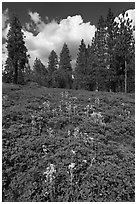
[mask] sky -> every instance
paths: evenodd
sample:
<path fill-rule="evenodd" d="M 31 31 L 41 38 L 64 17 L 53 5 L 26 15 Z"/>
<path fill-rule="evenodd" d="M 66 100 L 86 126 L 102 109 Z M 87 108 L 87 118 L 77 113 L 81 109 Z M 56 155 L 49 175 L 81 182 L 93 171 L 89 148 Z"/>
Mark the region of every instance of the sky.
<path fill-rule="evenodd" d="M 2 2 L 2 43 L 3 53 L 2 57 L 4 62 L 6 60 L 7 54 L 6 46 L 5 42 L 6 38 L 9 28 L 9 20 L 13 12 L 17 15 L 20 20 L 23 27 L 23 31 L 25 36 L 26 36 L 25 41 L 26 46 L 31 57 L 29 62 L 32 68 L 34 61 L 36 57 L 40 58 L 43 63 L 47 66 L 48 58 L 49 55 L 52 50 L 55 50 L 59 57 L 63 44 L 66 42 L 69 48 L 72 60 L 72 66 L 74 66 L 77 55 L 79 45 L 81 40 L 84 39 L 86 45 L 91 43 L 91 41 L 94 36 L 99 18 L 102 15 L 105 19 L 109 8 L 111 8 L 113 12 L 115 17 L 119 16 L 123 10 L 128 11 L 130 19 L 135 19 L 135 3 L 131 2 Z"/>

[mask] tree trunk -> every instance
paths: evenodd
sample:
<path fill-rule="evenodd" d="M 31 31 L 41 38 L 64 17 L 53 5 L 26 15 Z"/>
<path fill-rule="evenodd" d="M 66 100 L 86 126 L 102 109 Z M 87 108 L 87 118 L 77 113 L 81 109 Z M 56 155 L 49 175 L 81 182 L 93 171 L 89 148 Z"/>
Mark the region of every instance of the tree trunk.
<path fill-rule="evenodd" d="M 127 93 L 127 63 L 125 59 L 125 93 Z"/>
<path fill-rule="evenodd" d="M 14 67 L 14 74 L 13 83 L 16 84 L 18 83 L 18 64 L 19 63 L 15 62 Z"/>

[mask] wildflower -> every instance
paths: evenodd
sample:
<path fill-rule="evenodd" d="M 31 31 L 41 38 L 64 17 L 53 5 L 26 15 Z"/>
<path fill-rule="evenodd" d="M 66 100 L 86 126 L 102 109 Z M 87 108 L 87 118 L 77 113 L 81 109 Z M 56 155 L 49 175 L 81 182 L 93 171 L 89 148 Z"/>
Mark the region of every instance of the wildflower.
<path fill-rule="evenodd" d="M 50 164 L 46 169 L 46 171 L 42 174 L 47 176 L 46 177 L 45 183 L 46 182 L 48 182 L 49 180 L 50 185 L 55 177 L 56 176 L 52 175 L 56 173 L 55 165 L 54 164 Z"/>
<path fill-rule="evenodd" d="M 74 116 L 76 113 L 77 105 L 74 105 L 73 108 L 74 112 Z"/>
<path fill-rule="evenodd" d="M 92 105 L 90 105 L 90 110 L 94 110 L 94 106 Z"/>
<path fill-rule="evenodd" d="M 50 129 L 47 129 L 47 131 L 49 135 L 49 136 L 53 136 L 54 132 L 52 128 L 48 128 Z"/>
<path fill-rule="evenodd" d="M 74 154 L 75 154 L 77 153 L 73 150 L 70 151 Z"/>
<path fill-rule="evenodd" d="M 85 132 L 84 135 L 86 137 L 88 137 L 88 133 Z"/>
<path fill-rule="evenodd" d="M 87 112 L 86 110 L 87 118 L 89 114 L 89 105 L 87 105 L 86 108 Z"/>
<path fill-rule="evenodd" d="M 75 163 L 71 163 L 68 168 L 71 170 L 75 167 Z"/>
<path fill-rule="evenodd" d="M 56 110 L 57 109 L 53 109 L 52 111 L 53 115 L 54 118 L 56 111 Z"/>
<path fill-rule="evenodd" d="M 64 95 L 62 91 L 61 93 L 61 97 L 63 98 L 63 94 Z"/>
<path fill-rule="evenodd" d="M 87 163 L 87 160 L 83 160 L 84 163 Z"/>
<path fill-rule="evenodd" d="M 93 112 L 90 116 L 93 120 L 94 122 L 100 124 L 101 125 L 105 125 L 105 123 L 103 121 L 103 117 L 100 112 L 97 113 L 93 111 Z"/>
<path fill-rule="evenodd" d="M 65 98 L 68 98 L 68 93 L 69 92 L 65 91 Z"/>
<path fill-rule="evenodd" d="M 72 131 L 68 130 L 68 136 L 70 136 L 71 132 Z"/>
<path fill-rule="evenodd" d="M 32 121 L 31 120 L 32 126 L 35 126 L 36 124 L 35 120 L 35 116 L 33 115 L 31 115 Z"/>
<path fill-rule="evenodd" d="M 94 156 L 92 159 L 89 167 L 92 167 L 93 161 L 95 160 Z"/>
<path fill-rule="evenodd" d="M 59 112 L 62 112 L 62 109 L 60 104 L 59 107 Z"/>
<path fill-rule="evenodd" d="M 2 95 L 2 103 L 5 103 L 8 99 L 8 95 L 4 95 L 3 97 Z"/>
<path fill-rule="evenodd" d="M 100 98 L 95 98 L 95 104 L 99 105 L 100 100 L 98 99 Z"/>
<path fill-rule="evenodd" d="M 80 131 L 79 127 L 76 127 L 74 130 L 74 137 L 77 137 L 79 135 L 79 131 Z"/>
<path fill-rule="evenodd" d="M 44 195 L 46 198 L 49 193 L 48 191 L 44 191 L 43 195 Z"/>
<path fill-rule="evenodd" d="M 95 138 L 89 137 L 89 138 L 92 142 L 94 139 Z"/>
<path fill-rule="evenodd" d="M 45 145 L 42 145 L 43 151 L 46 156 L 47 153 L 47 149 Z"/>
<path fill-rule="evenodd" d="M 44 107 L 45 110 L 47 108 L 49 111 L 50 107 L 50 102 L 48 100 L 43 103 Z"/>

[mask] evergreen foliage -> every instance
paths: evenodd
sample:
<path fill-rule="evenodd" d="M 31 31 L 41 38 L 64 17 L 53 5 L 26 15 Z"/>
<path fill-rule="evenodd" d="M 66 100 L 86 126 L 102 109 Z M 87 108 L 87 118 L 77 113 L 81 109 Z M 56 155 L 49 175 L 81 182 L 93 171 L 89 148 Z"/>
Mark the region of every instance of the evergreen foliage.
<path fill-rule="evenodd" d="M 78 53 L 76 63 L 75 72 L 75 76 L 74 87 L 77 89 L 84 89 L 86 88 L 86 84 L 87 68 L 87 49 L 84 41 L 82 38 L 81 43 L 82 44 L 80 44 Z"/>
<path fill-rule="evenodd" d="M 13 81 L 13 83 L 18 84 L 16 83 L 23 84 L 24 82 L 24 70 L 27 63 L 28 65 L 28 60 L 27 49 L 25 45 L 24 36 L 23 32 L 22 31 L 22 27 L 20 22 L 18 18 L 14 15 L 12 18 L 9 31 L 7 35 L 7 44 L 8 58 L 6 66 L 6 72 L 11 74 L 8 74 L 8 78 L 10 76 L 8 79 L 8 81 Z"/>
<path fill-rule="evenodd" d="M 34 68 L 35 69 L 31 70 L 28 59 L 30 55 L 27 55 L 27 49 L 25 46 L 24 36 L 22 31 L 22 27 L 19 19 L 14 15 L 11 21 L 10 28 L 7 37 L 7 43 L 8 57 L 6 61 L 6 65 L 2 71 L 2 80 L 9 83 L 13 82 L 14 83 L 24 84 L 30 81 L 34 81 L 41 85 L 49 87 L 68 88 L 83 89 L 93 91 L 100 91 L 127 92 L 135 92 L 135 41 L 134 32 L 135 28 L 131 26 L 132 21 L 129 20 L 128 15 L 123 10 L 122 17 L 123 18 L 119 17 L 119 21 L 116 22 L 114 15 L 111 9 L 109 9 L 106 19 L 100 16 L 94 38 L 92 40 L 91 44 L 86 46 L 83 38 L 80 43 L 75 66 L 75 70 L 72 70 L 71 62 L 71 58 L 70 54 L 69 49 L 66 43 L 63 44 L 58 63 L 58 57 L 55 51 L 53 49 L 49 56 L 48 66 L 46 70 L 45 66 L 42 63 L 40 59 L 36 59 L 34 63 Z"/>
<path fill-rule="evenodd" d="M 122 14 L 123 18 L 119 18 L 119 23 L 117 23 L 116 43 L 115 54 L 116 63 L 117 79 L 118 77 L 117 81 L 119 86 L 119 91 L 123 91 L 126 93 L 128 89 L 127 85 L 128 78 L 127 80 L 128 74 L 129 72 L 130 74 L 130 70 L 128 70 L 130 64 L 134 57 L 134 38 L 133 34 L 134 28 L 132 28 L 131 23 L 132 21 L 129 20 L 128 15 L 129 14 L 126 14 L 127 20 L 125 17 L 125 13 L 124 10 Z M 132 67 L 131 69 L 133 69 Z"/>
<path fill-rule="evenodd" d="M 70 54 L 69 49 L 66 43 L 64 43 L 63 47 L 60 54 L 59 68 L 55 75 L 56 75 L 55 80 L 56 81 L 58 81 L 59 88 L 72 88 L 72 71 L 71 62 L 71 58 Z"/>
<path fill-rule="evenodd" d="M 52 87 L 54 82 L 53 83 L 54 79 L 53 81 L 53 75 L 56 70 L 57 70 L 58 64 L 58 57 L 55 51 L 53 50 L 52 50 L 49 56 L 48 67 L 48 87 Z"/>
<path fill-rule="evenodd" d="M 48 72 L 44 65 L 43 64 L 40 59 L 36 58 L 34 64 L 33 68 L 34 74 L 34 81 L 38 83 L 38 84 L 43 86 L 47 86 L 47 78 Z"/>

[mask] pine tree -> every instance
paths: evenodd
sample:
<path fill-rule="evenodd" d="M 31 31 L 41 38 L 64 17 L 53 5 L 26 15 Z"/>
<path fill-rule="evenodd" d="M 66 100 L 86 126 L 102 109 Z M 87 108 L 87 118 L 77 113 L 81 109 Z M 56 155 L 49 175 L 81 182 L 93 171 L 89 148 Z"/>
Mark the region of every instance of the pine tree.
<path fill-rule="evenodd" d="M 23 31 L 22 33 L 22 28 L 21 24 L 19 20 L 16 16 L 13 16 L 10 24 L 10 28 L 8 33 L 7 36 L 7 43 L 8 57 L 10 60 L 12 64 L 13 69 L 14 68 L 13 72 L 13 76 L 10 78 L 13 78 L 13 83 L 18 84 L 16 83 L 21 83 L 24 81 L 23 76 L 25 66 L 28 61 L 27 49 L 25 45 L 24 36 Z M 20 76 L 20 80 L 19 78 Z"/>
<path fill-rule="evenodd" d="M 106 39 L 106 35 L 105 22 L 103 17 L 101 16 L 98 23 L 97 30 L 95 33 L 94 41 L 92 42 L 94 49 L 95 59 L 96 57 L 95 64 L 94 63 L 96 71 L 95 69 L 96 75 L 95 73 L 96 79 L 96 89 L 97 91 L 101 90 L 102 91 L 106 90 L 106 75 L 107 55 Z"/>
<path fill-rule="evenodd" d="M 34 74 L 34 81 L 38 83 L 38 84 L 43 86 L 47 86 L 47 78 L 48 72 L 44 65 L 43 64 L 40 59 L 36 58 L 34 62 L 33 68 Z"/>
<path fill-rule="evenodd" d="M 117 31 L 115 26 L 114 15 L 111 9 L 109 8 L 106 20 L 106 36 L 107 52 L 107 83 L 108 91 L 112 91 L 111 90 L 115 91 L 115 87 L 116 85 L 115 80 L 116 74 L 114 60 L 114 55 L 116 40 L 116 33 Z"/>
<path fill-rule="evenodd" d="M 5 63 L 5 65 L 2 72 L 2 81 L 6 83 L 12 83 L 13 81 L 13 77 L 14 69 L 13 65 L 12 60 L 8 57 Z"/>
<path fill-rule="evenodd" d="M 58 62 L 58 57 L 55 51 L 53 50 L 52 50 L 49 56 L 48 67 L 48 87 L 52 87 L 53 85 L 53 73 L 57 70 Z"/>
<path fill-rule="evenodd" d="M 72 74 L 71 59 L 70 53 L 68 47 L 66 43 L 64 43 L 62 50 L 60 54 L 59 68 L 58 73 L 60 73 L 61 84 L 63 83 L 65 84 L 60 86 L 63 86 L 60 88 L 72 88 Z"/>
<path fill-rule="evenodd" d="M 131 24 L 132 20 L 130 21 L 128 17 L 128 13 L 124 14 L 126 13 L 123 10 L 122 17 L 123 18 L 119 18 L 119 22 L 117 23 L 117 27 L 118 33 L 117 31 L 116 46 L 115 52 L 117 63 L 117 71 L 118 75 L 121 75 L 120 89 L 126 93 L 127 93 L 128 88 L 127 85 L 127 79 L 129 70 L 128 69 L 130 63 L 132 59 L 134 46 L 134 39 L 133 34 L 134 28 L 132 28 Z M 126 15 L 126 19 L 125 17 Z"/>
<path fill-rule="evenodd" d="M 84 41 L 82 38 L 81 43 L 79 47 L 79 50 L 77 56 L 75 71 L 74 83 L 74 87 L 77 89 L 84 89 L 86 88 L 86 84 L 87 68 L 87 49 Z"/>
<path fill-rule="evenodd" d="M 98 80 L 98 74 L 97 70 L 98 72 L 97 66 L 98 68 L 97 63 L 97 56 L 95 54 L 96 48 L 95 50 L 94 37 L 92 40 L 91 46 L 88 45 L 87 52 L 88 53 L 87 56 L 87 76 L 86 78 L 88 90 L 94 91 L 94 89 L 95 91 L 97 87 L 97 83 L 96 83 Z"/>
<path fill-rule="evenodd" d="M 58 57 L 55 51 L 53 50 L 52 50 L 49 56 L 48 67 L 48 71 L 49 73 L 53 73 L 57 68 L 58 64 Z"/>

